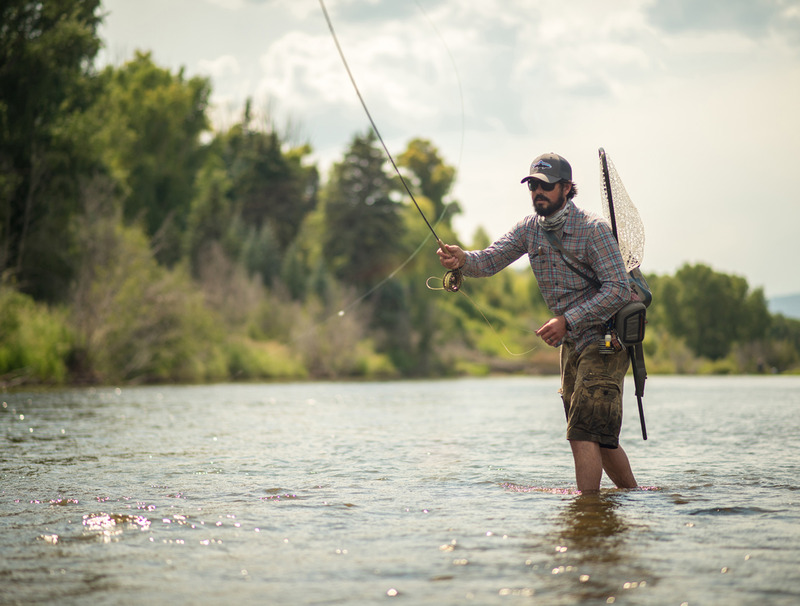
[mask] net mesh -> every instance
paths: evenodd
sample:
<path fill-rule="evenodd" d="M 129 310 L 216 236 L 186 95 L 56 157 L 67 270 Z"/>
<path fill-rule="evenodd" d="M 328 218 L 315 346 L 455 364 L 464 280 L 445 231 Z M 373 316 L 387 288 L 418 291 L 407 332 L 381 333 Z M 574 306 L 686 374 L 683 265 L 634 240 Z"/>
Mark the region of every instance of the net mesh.
<path fill-rule="evenodd" d="M 609 156 L 605 153 L 609 175 L 609 179 L 614 209 L 619 245 L 627 272 L 640 266 L 643 258 L 645 239 L 644 227 L 638 211 L 631 200 Z M 600 174 L 602 198 L 602 206 L 604 217 L 611 223 L 608 193 L 603 173 L 603 165 L 601 156 L 600 161 Z"/>

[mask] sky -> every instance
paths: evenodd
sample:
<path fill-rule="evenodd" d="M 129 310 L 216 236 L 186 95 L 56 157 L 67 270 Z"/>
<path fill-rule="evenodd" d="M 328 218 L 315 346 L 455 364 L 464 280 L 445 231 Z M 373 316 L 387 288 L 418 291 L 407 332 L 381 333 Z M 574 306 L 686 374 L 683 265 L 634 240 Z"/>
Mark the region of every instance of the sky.
<path fill-rule="evenodd" d="M 450 196 L 462 206 L 452 225 L 467 246 L 480 226 L 495 240 L 531 211 L 530 196 L 521 181 L 535 156 L 553 151 L 569 159 L 579 192 L 575 203 L 600 215 L 599 147 L 606 149 L 643 221 L 646 239 L 642 268 L 646 273 L 671 274 L 685 264 L 703 263 L 720 272 L 742 276 L 770 298 L 800 292 L 800 91 L 800 0 L 563 0 L 556 2 L 525 0 L 325 0 L 326 8 L 362 96 L 392 154 L 398 156 L 413 138 L 429 139 L 458 174 Z M 138 50 L 150 51 L 156 65 L 211 79 L 211 117 L 219 130 L 239 121 L 247 98 L 296 143 L 309 143 L 322 173 L 341 157 L 354 136 L 371 128 L 337 51 L 318 0 L 104 0 L 103 47 L 96 64 L 122 65 Z"/>

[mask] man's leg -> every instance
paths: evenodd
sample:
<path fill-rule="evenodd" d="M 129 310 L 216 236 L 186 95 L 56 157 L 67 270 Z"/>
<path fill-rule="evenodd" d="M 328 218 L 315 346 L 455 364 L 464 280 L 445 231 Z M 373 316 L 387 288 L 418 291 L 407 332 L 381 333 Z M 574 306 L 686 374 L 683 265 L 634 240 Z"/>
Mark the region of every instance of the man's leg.
<path fill-rule="evenodd" d="M 575 440 L 570 440 L 574 460 L 577 488 L 582 492 L 590 492 L 599 490 L 603 469 L 603 464 L 600 445 L 595 442 Z"/>
<path fill-rule="evenodd" d="M 577 488 L 582 492 L 589 492 L 599 490 L 603 470 L 618 488 L 636 488 L 637 484 L 627 456 L 621 446 L 615 449 L 601 448 L 598 443 L 586 441 L 570 440 L 575 466 Z"/>
<path fill-rule="evenodd" d="M 618 488 L 636 488 L 637 484 L 627 456 L 623 448 L 620 446 L 615 449 L 608 449 L 602 448 L 600 453 L 602 460 L 602 466 L 608 476 L 615 484 Z"/>
<path fill-rule="evenodd" d="M 567 435 L 573 454 L 578 489 L 582 491 L 599 491 L 603 470 L 618 488 L 633 488 L 637 486 L 627 455 L 622 448 L 601 448 L 596 439 L 605 438 L 609 444 L 617 443 L 622 417 L 622 388 L 628 365 L 628 356 L 624 351 L 613 355 L 600 355 L 595 347 L 591 346 L 577 357 L 572 347 L 565 343 L 561 349 L 562 397 L 568 424 Z M 598 420 L 605 415 L 607 421 L 598 425 Z M 592 383 L 593 388 L 588 388 L 587 383 Z"/>

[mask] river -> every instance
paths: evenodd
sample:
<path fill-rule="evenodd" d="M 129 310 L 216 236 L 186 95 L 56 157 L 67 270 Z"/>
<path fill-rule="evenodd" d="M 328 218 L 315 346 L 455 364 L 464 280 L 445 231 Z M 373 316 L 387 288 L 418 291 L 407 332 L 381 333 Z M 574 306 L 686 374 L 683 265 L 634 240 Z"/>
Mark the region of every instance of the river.
<path fill-rule="evenodd" d="M 511 604 L 796 605 L 800 597 L 800 377 L 650 377 L 644 397 L 649 439 L 643 442 L 631 384 L 626 387 L 623 440 L 641 488 L 619 492 L 605 479 L 600 495 L 577 495 L 556 377 L 468 379 L 433 381 L 134 387 L 21 392 L 0 394 L 0 604 L 407 604 L 412 605 Z"/>

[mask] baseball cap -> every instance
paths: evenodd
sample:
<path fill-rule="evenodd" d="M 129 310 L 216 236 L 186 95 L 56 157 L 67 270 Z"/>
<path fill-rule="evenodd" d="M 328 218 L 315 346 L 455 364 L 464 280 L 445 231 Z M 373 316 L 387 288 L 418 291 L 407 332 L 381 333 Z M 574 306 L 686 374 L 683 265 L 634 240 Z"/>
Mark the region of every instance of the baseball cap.
<path fill-rule="evenodd" d="M 559 181 L 572 181 L 572 175 L 571 167 L 567 160 L 558 154 L 552 153 L 546 153 L 535 158 L 531 164 L 529 175 L 522 179 L 521 183 L 526 183 L 529 179 L 534 178 L 550 183 L 555 183 Z"/>

